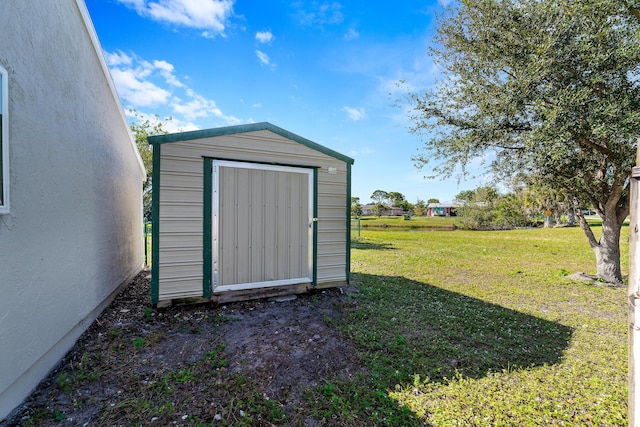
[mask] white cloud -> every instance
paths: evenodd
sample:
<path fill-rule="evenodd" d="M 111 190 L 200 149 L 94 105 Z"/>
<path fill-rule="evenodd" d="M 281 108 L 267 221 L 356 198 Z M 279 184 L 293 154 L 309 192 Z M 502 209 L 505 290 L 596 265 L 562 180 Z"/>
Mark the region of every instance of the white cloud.
<path fill-rule="evenodd" d="M 276 64 L 272 62 L 268 55 L 266 53 L 256 49 L 255 53 L 261 65 L 270 67 L 273 71 L 275 69 L 276 65 Z"/>
<path fill-rule="evenodd" d="M 153 63 L 153 67 L 159 71 L 166 81 L 168 83 L 173 86 L 182 88 L 186 86 L 183 83 L 177 79 L 174 73 L 174 66 L 171 64 L 163 60 L 155 60 Z"/>
<path fill-rule="evenodd" d="M 267 43 L 271 43 L 274 39 L 275 38 L 271 32 L 269 31 L 262 31 L 256 33 L 255 37 L 257 41 L 263 44 Z"/>
<path fill-rule="evenodd" d="M 356 29 L 352 28 L 350 28 L 344 36 L 344 39 L 348 41 L 353 40 L 359 38 L 359 33 Z"/>
<path fill-rule="evenodd" d="M 192 122 L 178 119 L 174 117 L 161 117 L 157 115 L 136 110 L 126 110 L 125 112 L 130 121 L 141 122 L 147 121 L 153 125 L 161 121 L 163 130 L 169 133 L 181 132 L 201 129 L 197 125 Z"/>
<path fill-rule="evenodd" d="M 310 9 L 306 9 L 300 0 L 292 5 L 297 9 L 295 15 L 299 23 L 303 25 L 314 26 L 319 26 L 321 27 L 328 24 L 339 24 L 343 22 L 344 17 L 341 11 L 342 5 L 338 2 L 330 2 L 326 1 L 319 4 L 317 2 L 313 2 Z"/>
<path fill-rule="evenodd" d="M 118 92 L 128 107 L 136 110 L 138 114 L 145 114 L 137 110 L 139 107 L 148 108 L 163 109 L 172 113 L 173 117 L 171 124 L 173 130 L 192 130 L 198 128 L 193 120 L 214 117 L 222 120 L 227 125 L 238 124 L 242 121 L 236 117 L 223 113 L 214 100 L 208 98 L 196 92 L 178 79 L 174 66 L 166 61 L 162 60 L 147 61 L 138 57 L 120 52 L 110 53 L 105 53 Z"/>
<path fill-rule="evenodd" d="M 134 10 L 141 16 L 160 22 L 202 30 L 202 35 L 209 38 L 219 35 L 224 35 L 225 26 L 233 11 L 234 0 L 116 0 Z"/>
<path fill-rule="evenodd" d="M 270 60 L 268 55 L 265 53 L 259 50 L 256 50 L 255 52 L 260 62 L 264 65 L 268 65 L 270 64 Z"/>
<path fill-rule="evenodd" d="M 191 131 L 200 129 L 200 127 L 192 122 L 188 121 L 179 120 L 179 119 L 172 118 L 172 119 L 166 122 L 164 128 L 168 133 L 173 133 Z"/>
<path fill-rule="evenodd" d="M 109 66 L 128 65 L 132 64 L 132 58 L 126 54 L 120 51 L 112 53 L 105 52 L 106 59 Z"/>
<path fill-rule="evenodd" d="M 184 100 L 177 97 L 172 99 L 172 111 L 178 115 L 183 117 L 187 120 L 194 120 L 199 118 L 214 117 L 222 119 L 228 124 L 238 124 L 241 122 L 238 118 L 224 114 L 214 101 L 206 98 L 188 89 L 186 94 L 189 96 L 189 100 Z"/>
<path fill-rule="evenodd" d="M 170 95 L 170 92 L 145 79 L 146 70 L 129 68 L 125 69 L 112 68 L 111 73 L 119 93 L 128 103 L 135 107 L 148 107 L 157 106 L 166 103 Z"/>
<path fill-rule="evenodd" d="M 356 108 L 345 106 L 344 106 L 342 110 L 346 112 L 350 118 L 351 120 L 356 121 L 366 118 L 366 114 L 364 108 L 360 107 L 361 108 Z"/>

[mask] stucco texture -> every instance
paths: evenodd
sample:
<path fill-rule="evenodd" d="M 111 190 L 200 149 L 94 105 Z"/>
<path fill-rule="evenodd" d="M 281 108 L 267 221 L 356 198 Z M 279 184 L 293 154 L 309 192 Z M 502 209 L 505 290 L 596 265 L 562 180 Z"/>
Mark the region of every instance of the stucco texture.
<path fill-rule="evenodd" d="M 82 2 L 74 0 L 22 0 L 3 3 L 0 18 L 0 65 L 8 71 L 9 80 L 10 212 L 0 217 L 0 419 L 17 404 L 58 361 L 118 287 L 143 265 L 142 216 L 142 172 L 121 108 L 91 37 L 94 33 Z"/>

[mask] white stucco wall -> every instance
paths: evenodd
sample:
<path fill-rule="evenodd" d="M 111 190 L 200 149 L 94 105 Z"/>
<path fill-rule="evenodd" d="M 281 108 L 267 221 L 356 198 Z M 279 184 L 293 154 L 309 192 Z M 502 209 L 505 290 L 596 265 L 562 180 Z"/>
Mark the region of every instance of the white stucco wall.
<path fill-rule="evenodd" d="M 56 364 L 114 294 L 117 288 L 141 268 L 144 255 L 142 233 L 142 170 L 119 102 L 115 96 L 101 54 L 96 54 L 95 35 L 82 0 L 21 0 L 3 2 L 0 17 L 0 64 L 9 74 L 10 212 L 0 216 L 0 420 L 18 404 Z"/>

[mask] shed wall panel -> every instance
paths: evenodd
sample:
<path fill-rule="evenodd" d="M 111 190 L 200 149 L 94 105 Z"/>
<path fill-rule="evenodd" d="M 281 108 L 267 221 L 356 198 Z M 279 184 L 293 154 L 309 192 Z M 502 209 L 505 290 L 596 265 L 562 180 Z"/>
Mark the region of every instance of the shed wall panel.
<path fill-rule="evenodd" d="M 183 284 L 185 293 L 202 295 L 203 203 L 203 157 L 210 158 L 317 168 L 317 218 L 317 255 L 318 265 L 316 278 L 318 283 L 346 280 L 347 221 L 345 217 L 347 208 L 347 166 L 345 162 L 267 130 L 162 144 L 160 174 L 160 247 L 168 250 L 160 251 L 158 271 L 160 300 L 179 293 L 180 279 L 177 275 L 183 270 L 169 267 L 172 262 L 188 262 L 193 270 Z M 263 199 L 250 200 L 251 208 L 234 221 L 228 221 L 221 233 L 235 233 L 242 239 L 253 239 L 247 244 L 250 249 L 246 254 L 246 265 L 238 265 L 235 280 L 239 280 L 238 274 L 247 274 L 241 278 L 252 281 L 260 275 L 276 280 L 284 275 L 292 275 L 291 265 L 277 264 L 275 256 L 257 260 L 260 245 L 272 238 L 278 227 L 265 227 L 262 236 L 251 234 L 246 225 L 256 224 L 257 218 L 276 208 L 279 195 L 269 193 L 269 189 L 274 188 L 267 174 L 260 182 L 246 181 L 262 187 Z M 170 255 L 171 249 L 183 247 L 193 249 L 177 255 Z M 221 254 L 220 270 L 229 271 L 230 267 Z M 170 279 L 171 287 L 165 290 L 164 279 Z M 309 257 L 309 253 L 300 251 L 299 258 Z M 334 168 L 337 173 L 328 173 L 328 168 Z M 279 225 L 284 227 L 291 223 L 283 222 Z M 305 264 L 297 260 L 291 264 Z M 330 261 L 330 266 L 322 264 Z"/>
<path fill-rule="evenodd" d="M 273 281 L 308 276 L 308 240 L 300 235 L 308 232 L 308 174 L 250 169 L 239 167 L 219 167 L 219 210 L 220 238 L 218 258 L 220 269 L 218 276 L 218 285 L 227 285 Z"/>
<path fill-rule="evenodd" d="M 159 295 L 160 300 L 182 297 L 202 295 L 203 267 L 203 239 L 202 235 L 203 225 L 203 187 L 202 158 L 197 156 L 177 156 L 172 153 L 173 146 L 162 147 L 163 158 L 161 162 L 160 201 L 159 219 L 161 225 L 159 235 L 160 244 L 158 273 L 160 282 Z"/>

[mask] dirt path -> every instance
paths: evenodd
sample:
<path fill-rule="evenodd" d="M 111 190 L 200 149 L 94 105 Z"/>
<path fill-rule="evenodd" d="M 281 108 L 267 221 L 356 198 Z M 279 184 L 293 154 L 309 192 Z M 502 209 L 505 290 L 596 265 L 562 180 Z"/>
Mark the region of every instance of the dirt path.
<path fill-rule="evenodd" d="M 341 319 L 346 305 L 354 304 L 341 289 L 329 289 L 299 296 L 288 301 L 262 300 L 228 304 L 217 307 L 199 306 L 172 307 L 162 310 L 152 310 L 149 305 L 150 294 L 148 272 L 143 272 L 116 299 L 83 335 L 58 368 L 53 371 L 3 426 L 32 425 L 45 426 L 138 425 L 233 425 L 242 417 L 252 416 L 254 421 L 247 425 L 274 425 L 268 417 L 284 416 L 293 425 L 326 425 L 306 415 L 301 418 L 296 415 L 303 402 L 305 389 L 321 384 L 326 379 L 345 379 L 364 370 L 351 343 L 345 340 L 333 325 Z"/>

